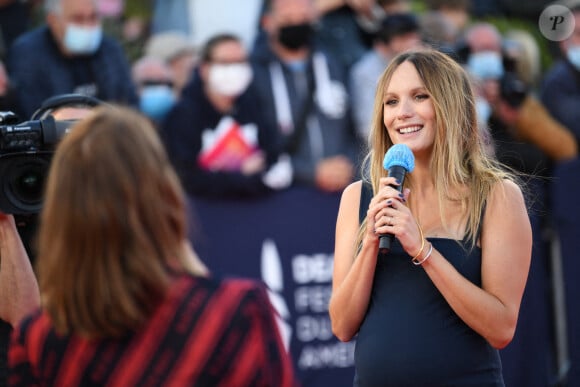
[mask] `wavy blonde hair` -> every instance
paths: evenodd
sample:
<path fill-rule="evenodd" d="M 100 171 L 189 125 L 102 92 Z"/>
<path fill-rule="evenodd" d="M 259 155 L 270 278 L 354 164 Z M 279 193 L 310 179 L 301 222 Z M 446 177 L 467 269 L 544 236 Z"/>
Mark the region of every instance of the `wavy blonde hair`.
<path fill-rule="evenodd" d="M 203 273 L 203 265 L 189 257 L 184 246 L 187 237 L 185 196 L 156 131 L 148 120 L 136 112 L 127 108 L 108 106 L 99 108 L 73 126 L 59 145 L 51 163 L 39 233 L 39 252 L 37 266 L 43 306 L 50 316 L 57 331 L 63 334 L 74 333 L 91 337 L 118 337 L 143 323 L 163 297 L 174 274 L 182 272 Z"/>
<path fill-rule="evenodd" d="M 363 164 L 363 179 L 372 183 L 373 192 L 377 192 L 380 178 L 388 175 L 383 166 L 383 158 L 385 153 L 393 144 L 384 123 L 383 116 L 384 95 L 394 72 L 404 61 L 414 65 L 434 105 L 436 131 L 431 162 L 434 184 L 438 193 L 439 206 L 443 215 L 442 223 L 446 226 L 444 206 L 446 200 L 460 201 L 466 215 L 466 237 L 471 240 L 472 247 L 477 243 L 477 233 L 486 199 L 494 185 L 503 179 L 516 179 L 515 175 L 509 172 L 492 157 L 486 153 L 484 137 L 477 124 L 474 95 L 469 77 L 462 67 L 447 55 L 432 49 L 420 49 L 402 53 L 394 58 L 379 79 L 375 99 L 371 128 L 368 139 L 369 151 Z M 412 187 L 413 181 L 411 173 L 405 181 L 405 186 Z"/>

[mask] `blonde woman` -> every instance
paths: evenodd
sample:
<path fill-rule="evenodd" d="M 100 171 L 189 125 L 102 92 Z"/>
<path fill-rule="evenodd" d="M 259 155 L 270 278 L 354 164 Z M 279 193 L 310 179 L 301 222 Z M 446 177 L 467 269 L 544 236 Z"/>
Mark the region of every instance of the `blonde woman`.
<path fill-rule="evenodd" d="M 344 190 L 337 218 L 333 290 L 329 308 L 333 332 L 341 341 L 356 339 L 355 362 L 356 367 L 355 386 L 438 386 L 461 385 L 504 386 L 498 349 L 505 347 L 513 337 L 531 258 L 531 229 L 524 197 L 516 179 L 486 153 L 478 127 L 473 93 L 468 77 L 462 68 L 445 54 L 429 50 L 407 52 L 396 57 L 382 75 L 378 84 L 372 128 L 369 138 L 368 170 L 365 181 L 354 182 Z M 415 167 L 405 178 L 403 187 L 383 169 L 383 155 L 394 144 L 406 144 L 413 152 Z M 395 236 L 391 252 L 379 256 L 379 237 L 382 233 Z"/>

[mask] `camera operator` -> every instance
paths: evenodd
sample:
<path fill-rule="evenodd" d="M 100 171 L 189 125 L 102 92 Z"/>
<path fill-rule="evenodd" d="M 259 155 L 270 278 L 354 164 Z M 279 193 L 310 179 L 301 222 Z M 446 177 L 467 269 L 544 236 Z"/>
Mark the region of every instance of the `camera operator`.
<path fill-rule="evenodd" d="M 0 194 L 0 246 L 0 386 L 6 385 L 6 366 L 7 346 L 12 328 L 26 315 L 37 308 L 40 302 L 38 286 L 33 268 L 35 254 L 34 243 L 38 220 L 38 212 L 32 211 L 27 211 L 25 206 L 11 214 L 6 213 L 6 208 L 3 208 L 5 191 L 4 188 Z M 93 107 L 103 103 L 97 99 L 78 94 L 65 94 L 52 97 L 43 102 L 41 106 L 31 117 L 31 121 L 47 119 L 49 116 L 58 121 L 78 120 L 88 115 Z M 0 164 L 6 161 L 4 157 L 11 152 L 0 148 Z M 0 179 L 0 183 L 5 184 L 8 177 L 4 174 Z M 16 198 L 16 204 L 12 204 L 18 209 L 18 198 Z M 3 117 L 11 115 L 3 112 Z"/>
<path fill-rule="evenodd" d="M 578 145 L 570 131 L 553 118 L 531 90 L 531 84 L 523 80 L 519 71 L 521 62 L 525 60 L 522 48 L 515 41 L 505 42 L 496 27 L 489 23 L 480 22 L 473 25 L 466 31 L 462 45 L 458 50 L 458 56 L 479 87 L 481 99 L 478 104 L 481 109 L 478 114 L 485 116 L 495 143 L 497 157 L 508 165 L 531 175 L 546 175 L 549 162 L 570 159 L 577 155 Z"/>

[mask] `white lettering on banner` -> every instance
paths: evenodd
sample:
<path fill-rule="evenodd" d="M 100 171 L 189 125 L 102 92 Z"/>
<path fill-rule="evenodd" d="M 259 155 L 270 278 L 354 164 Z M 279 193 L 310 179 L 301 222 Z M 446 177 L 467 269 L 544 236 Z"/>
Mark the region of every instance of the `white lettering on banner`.
<path fill-rule="evenodd" d="M 293 258 L 292 263 L 293 277 L 297 284 L 316 283 L 328 283 L 332 281 L 333 261 L 333 254 L 321 254 L 323 253 L 310 256 L 306 255 L 298 255 Z"/>
<path fill-rule="evenodd" d="M 273 239 L 265 239 L 262 246 L 261 263 L 261 272 L 264 282 L 268 285 L 270 298 L 274 307 L 279 312 L 278 325 L 288 349 L 292 336 L 303 346 L 293 355 L 296 359 L 298 368 L 302 370 L 332 368 L 348 368 L 354 366 L 354 342 L 344 343 L 339 342 L 332 333 L 330 319 L 328 313 L 328 306 L 332 290 L 333 254 L 316 253 L 311 255 L 299 254 L 293 257 L 291 262 L 292 278 L 293 284 L 284 284 L 283 260 Z M 286 299 L 282 296 L 285 289 L 293 289 L 294 300 Z M 294 312 L 289 311 L 288 306 L 294 304 Z"/>
<path fill-rule="evenodd" d="M 349 368 L 354 366 L 354 342 L 344 343 L 338 342 L 332 332 L 330 319 L 328 313 L 328 305 L 330 300 L 332 289 L 333 254 L 296 255 L 292 261 L 292 273 L 295 284 L 294 295 L 295 316 L 294 321 L 294 332 L 296 340 L 305 344 L 298 356 L 297 365 L 300 370 L 342 368 Z"/>
<path fill-rule="evenodd" d="M 302 342 L 310 342 L 316 340 L 324 341 L 333 339 L 333 332 L 332 334 L 330 319 L 326 316 L 317 316 L 305 315 L 297 318 L 296 321 L 296 338 Z"/>
<path fill-rule="evenodd" d="M 296 312 L 303 313 L 308 311 L 316 313 L 324 313 L 328 312 L 328 305 L 330 300 L 332 288 L 331 285 L 318 285 L 316 286 L 305 286 L 297 287 L 294 292 L 294 300 Z"/>
<path fill-rule="evenodd" d="M 337 343 L 305 346 L 300 354 L 298 361 L 299 368 L 303 370 L 312 369 L 335 368 L 348 368 L 354 366 L 354 350 L 355 342 L 349 342 L 345 343 L 341 342 Z"/>

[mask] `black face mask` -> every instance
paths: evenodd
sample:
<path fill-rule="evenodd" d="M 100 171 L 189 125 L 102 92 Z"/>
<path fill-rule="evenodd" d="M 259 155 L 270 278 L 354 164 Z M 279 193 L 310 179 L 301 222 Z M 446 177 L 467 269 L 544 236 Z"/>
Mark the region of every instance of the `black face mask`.
<path fill-rule="evenodd" d="M 278 39 L 281 44 L 290 50 L 297 50 L 306 47 L 310 46 L 314 30 L 311 24 L 307 23 L 291 25 L 284 26 L 279 29 L 278 35 Z"/>

